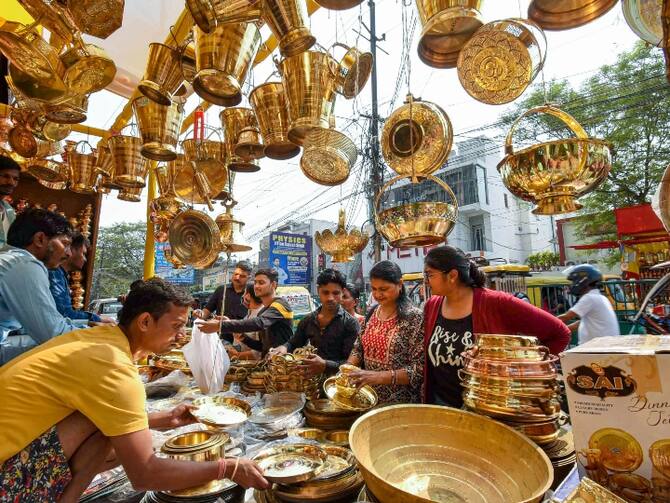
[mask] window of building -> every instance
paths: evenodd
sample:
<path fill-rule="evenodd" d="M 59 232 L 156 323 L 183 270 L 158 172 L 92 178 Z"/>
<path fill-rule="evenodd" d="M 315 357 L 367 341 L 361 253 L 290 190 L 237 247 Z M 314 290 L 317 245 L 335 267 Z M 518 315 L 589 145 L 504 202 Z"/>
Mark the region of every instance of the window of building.
<path fill-rule="evenodd" d="M 485 241 L 484 226 L 480 224 L 478 225 L 474 225 L 471 227 L 472 243 L 472 250 L 485 250 Z"/>

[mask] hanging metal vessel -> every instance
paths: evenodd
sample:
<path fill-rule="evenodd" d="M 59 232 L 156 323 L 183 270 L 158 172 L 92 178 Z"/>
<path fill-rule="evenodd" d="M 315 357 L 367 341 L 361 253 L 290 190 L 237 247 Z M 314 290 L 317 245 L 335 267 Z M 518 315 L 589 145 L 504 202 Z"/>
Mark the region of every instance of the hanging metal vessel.
<path fill-rule="evenodd" d="M 325 253 L 332 256 L 332 261 L 336 263 L 342 263 L 352 261 L 355 254 L 360 253 L 365 247 L 370 239 L 367 233 L 361 233 L 358 229 L 354 229 L 347 231 L 345 225 L 345 211 L 342 207 L 339 211 L 338 227 L 334 232 L 328 229 L 322 232 L 316 232 L 314 237 L 317 244 Z"/>
<path fill-rule="evenodd" d="M 176 176 L 176 168 L 173 162 L 156 167 L 156 176 L 158 184 L 160 196 L 154 199 L 151 203 L 152 209 L 158 218 L 164 221 L 170 221 L 179 213 L 185 209 L 182 203 L 177 200 L 174 187 L 174 183 Z"/>
<path fill-rule="evenodd" d="M 616 4 L 618 0 L 532 0 L 528 8 L 528 17 L 536 23 L 542 28 L 548 30 L 564 30 L 578 27 L 588 23 L 607 13 Z"/>
<path fill-rule="evenodd" d="M 56 142 L 61 141 L 68 137 L 72 130 L 72 125 L 68 124 L 61 124 L 47 120 L 44 115 L 39 115 L 32 120 L 29 124 L 30 129 L 37 138 L 46 141 Z"/>
<path fill-rule="evenodd" d="M 339 185 L 349 177 L 350 171 L 355 164 L 357 157 L 356 147 L 352 140 L 344 134 L 334 129 L 334 120 L 331 129 L 314 129 L 310 131 L 305 139 L 303 152 L 300 162 L 300 166 L 305 176 L 316 183 L 329 186 Z"/>
<path fill-rule="evenodd" d="M 288 140 L 288 123 L 289 125 L 286 95 L 282 82 L 270 82 L 256 86 L 249 95 L 249 100 L 257 119 L 265 148 L 265 155 L 271 159 L 284 160 L 294 157 L 300 153 L 300 147 Z"/>
<path fill-rule="evenodd" d="M 37 151 L 34 157 L 37 158 L 43 158 L 56 156 L 62 154 L 64 150 L 62 142 L 58 141 L 59 142 L 48 141 L 37 139 Z"/>
<path fill-rule="evenodd" d="M 97 158 L 96 169 L 99 174 L 109 177 L 113 170 L 113 159 L 111 151 L 109 147 L 105 145 L 98 144 L 97 153 Z"/>
<path fill-rule="evenodd" d="M 67 0 L 67 7 L 77 27 L 84 33 L 100 38 L 105 39 L 117 30 L 122 26 L 125 2 L 125 0 Z"/>
<path fill-rule="evenodd" d="M 512 101 L 520 96 L 539 73 L 544 64 L 546 53 L 546 40 L 543 30 L 531 21 L 522 19 L 506 19 L 489 23 L 480 28 L 470 39 L 459 53 L 458 62 L 458 76 L 463 87 L 469 95 L 481 102 L 488 104 L 503 104 Z"/>
<path fill-rule="evenodd" d="M 225 164 L 225 147 L 221 142 L 204 140 L 202 145 L 196 150 L 196 140 L 189 139 L 182 142 L 185 153 L 170 163 L 175 169 L 174 189 L 178 197 L 191 204 L 205 204 L 225 188 L 228 182 L 228 171 Z"/>
<path fill-rule="evenodd" d="M 37 152 L 37 142 L 32 132 L 24 124 L 17 124 L 8 132 L 8 143 L 16 153 L 25 158 L 31 158 L 35 156 Z"/>
<path fill-rule="evenodd" d="M 29 173 L 39 180 L 42 180 L 51 183 L 64 183 L 70 180 L 71 175 L 69 167 L 67 164 L 48 159 L 33 159 L 26 161 L 27 173 Z"/>
<path fill-rule="evenodd" d="M 171 105 L 173 96 L 176 92 L 184 79 L 181 68 L 182 58 L 181 54 L 175 48 L 159 43 L 150 43 L 146 69 L 143 78 L 139 84 L 138 89 L 143 95 L 156 102 L 167 107 Z"/>
<path fill-rule="evenodd" d="M 459 52 L 472 36 L 483 24 L 481 13 L 482 0 L 417 0 L 417 8 L 421 24 L 423 28 L 417 48 L 419 57 L 426 65 L 436 68 L 456 68 Z"/>
<path fill-rule="evenodd" d="M 141 151 L 142 155 L 149 159 L 160 161 L 168 161 L 176 158 L 176 146 L 179 136 L 184 115 L 184 110 L 182 104 L 176 100 L 169 106 L 163 106 L 143 96 L 135 99 L 132 104 L 138 122 L 138 126 L 143 143 Z"/>
<path fill-rule="evenodd" d="M 78 153 L 74 149 L 67 152 L 67 162 L 70 168 L 71 177 L 70 186 L 71 191 L 84 194 L 91 194 L 96 192 L 95 188 L 98 174 L 95 168 L 97 159 L 95 154 L 86 154 Z"/>
<path fill-rule="evenodd" d="M 38 183 L 43 186 L 49 189 L 54 190 L 65 190 L 67 187 L 67 182 L 47 182 L 43 180 L 42 180 L 37 179 Z"/>
<path fill-rule="evenodd" d="M 315 0 L 318 5 L 324 8 L 332 10 L 346 10 L 354 7 L 361 4 L 364 0 Z"/>
<path fill-rule="evenodd" d="M 222 251 L 226 253 L 232 253 L 250 251 L 252 247 L 248 245 L 242 234 L 243 222 L 235 220 L 232 211 L 232 206 L 228 205 L 225 212 L 217 216 L 215 221 L 220 233 Z"/>
<path fill-rule="evenodd" d="M 57 102 L 66 96 L 67 88 L 61 77 L 55 76 L 49 79 L 37 79 L 22 71 L 10 63 L 8 66 L 8 76 L 6 80 L 11 80 L 13 85 L 23 97 L 40 102 L 52 103 Z"/>
<path fill-rule="evenodd" d="M 123 187 L 119 192 L 117 196 L 118 199 L 128 202 L 141 202 L 141 194 L 144 187 L 129 188 L 131 187 Z"/>
<path fill-rule="evenodd" d="M 373 55 L 369 52 L 363 52 L 354 47 L 350 47 L 340 43 L 334 43 L 333 47 L 338 46 L 346 50 L 345 54 L 339 62 L 335 76 L 336 84 L 336 91 L 347 99 L 351 99 L 357 96 L 365 86 L 371 74 L 373 62 Z"/>
<path fill-rule="evenodd" d="M 573 117 L 556 107 L 546 105 L 532 108 L 517 118 L 507 135 L 505 146 L 506 157 L 498 164 L 498 170 L 506 187 L 517 197 L 536 204 L 535 214 L 550 215 L 573 212 L 582 207 L 576 202 L 577 198 L 591 191 L 605 180 L 611 168 L 611 144 L 606 141 L 590 138 L 581 126 Z M 513 147 L 513 134 L 520 121 L 528 115 L 545 113 L 560 119 L 575 133 L 576 137 L 540 143 L 516 152 Z"/>
<path fill-rule="evenodd" d="M 133 136 L 121 135 L 111 136 L 108 140 L 108 144 L 113 160 L 113 167 L 112 182 L 122 187 L 144 187 L 146 184 L 147 164 L 146 159 L 141 155 L 142 143 L 142 139 Z"/>
<path fill-rule="evenodd" d="M 663 33 L 662 13 L 664 0 L 623 0 L 622 5 L 624 17 L 630 28 L 644 41 L 655 46 L 661 46 L 664 38 Z"/>
<path fill-rule="evenodd" d="M 243 158 L 235 154 L 235 149 L 238 143 L 240 132 L 247 127 L 258 128 L 257 121 L 252 109 L 243 107 L 225 108 L 219 115 L 223 127 L 226 147 L 228 154 L 228 169 L 232 171 L 241 172 L 254 172 L 260 169 L 257 165 L 253 163 L 254 158 Z"/>
<path fill-rule="evenodd" d="M 47 120 L 59 124 L 76 124 L 85 122 L 87 118 L 88 100 L 88 95 L 76 95 L 59 104 L 47 105 L 45 111 L 45 116 Z"/>
<path fill-rule="evenodd" d="M 171 263 L 174 269 L 181 269 L 186 267 L 184 263 L 183 263 L 173 254 L 170 246 L 166 246 L 163 250 L 163 254 L 167 261 Z M 169 244 L 169 238 L 168 241 Z M 169 228 L 168 231 L 169 233 Z M 166 241 L 161 241 L 164 242 Z"/>
<path fill-rule="evenodd" d="M 203 268 L 214 262 L 220 251 L 220 232 L 215 222 L 205 213 L 191 209 L 183 212 L 176 216 L 169 227 L 169 239 L 172 255 L 185 264 L 191 265 L 196 268 Z"/>
<path fill-rule="evenodd" d="M 219 24 L 210 34 L 203 32 L 199 27 L 194 27 L 194 39 L 196 51 L 196 68 L 197 72 L 192 84 L 195 92 L 199 94 L 204 90 L 206 94 L 203 98 L 214 97 L 218 100 L 213 103 L 223 106 L 233 106 L 241 103 L 241 87 L 247 77 L 248 72 L 261 44 L 261 36 L 259 28 L 253 23 L 231 23 Z"/>
<path fill-rule="evenodd" d="M 309 17 L 307 10 L 306 0 L 263 0 L 263 19 L 279 42 L 279 49 L 282 56 L 287 57 L 296 55 L 308 50 L 313 46 L 316 40 L 307 27 L 307 21 Z"/>
<path fill-rule="evenodd" d="M 388 164 L 398 175 L 415 177 L 433 174 L 442 167 L 447 160 L 452 147 L 453 139 L 452 125 L 446 112 L 436 104 L 415 99 L 410 93 L 405 100 L 405 104 L 393 112 L 385 122 L 381 137 L 382 155 Z"/>
<path fill-rule="evenodd" d="M 329 128 L 329 118 L 333 113 L 336 95 L 336 86 L 335 77 L 338 66 L 337 62 L 327 53 L 314 51 L 308 51 L 284 59 L 278 64 L 288 104 L 289 125 L 288 138 L 295 144 L 302 145 L 307 134 L 312 128 Z"/>
<path fill-rule="evenodd" d="M 70 93 L 79 95 L 92 93 L 102 90 L 113 81 L 116 74 L 116 66 L 114 62 L 107 54 L 105 50 L 92 44 L 77 44 L 62 54 L 60 58 L 65 68 L 63 79 Z"/>
<path fill-rule="evenodd" d="M 206 33 L 211 33 L 215 28 L 217 24 L 216 17 L 212 3 L 212 2 L 217 0 L 186 0 L 185 4 L 198 28 Z"/>

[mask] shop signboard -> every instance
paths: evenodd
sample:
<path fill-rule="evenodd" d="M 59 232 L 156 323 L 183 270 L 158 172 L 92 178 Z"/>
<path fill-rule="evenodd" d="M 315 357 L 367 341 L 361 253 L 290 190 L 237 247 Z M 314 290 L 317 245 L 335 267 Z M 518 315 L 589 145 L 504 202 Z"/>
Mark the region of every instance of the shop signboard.
<path fill-rule="evenodd" d="M 279 232 L 272 232 L 270 236 L 269 259 L 270 266 L 278 272 L 278 285 L 309 285 L 311 281 L 312 271 L 312 238 L 306 235 L 294 234 Z"/>
<path fill-rule="evenodd" d="M 164 250 L 170 248 L 170 244 L 166 242 L 162 243 L 157 242 L 155 245 L 155 275 L 162 278 L 170 283 L 182 285 L 192 285 L 195 281 L 195 271 L 193 267 L 189 266 L 179 269 L 174 269 L 171 263 L 167 261 L 164 254 Z"/>

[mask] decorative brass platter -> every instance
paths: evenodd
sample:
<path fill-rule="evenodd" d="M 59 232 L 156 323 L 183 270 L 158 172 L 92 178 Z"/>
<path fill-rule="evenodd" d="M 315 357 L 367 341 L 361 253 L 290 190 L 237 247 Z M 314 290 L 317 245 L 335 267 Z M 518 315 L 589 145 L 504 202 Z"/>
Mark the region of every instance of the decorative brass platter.
<path fill-rule="evenodd" d="M 628 433 L 620 429 L 614 428 L 603 428 L 593 433 L 589 439 L 589 449 L 600 449 L 600 462 L 602 466 L 611 471 L 618 472 L 631 472 L 637 469 L 641 464 L 643 460 L 643 454 L 641 446 L 635 438 Z"/>
<path fill-rule="evenodd" d="M 270 481 L 285 484 L 294 483 L 312 479 L 327 460 L 328 456 L 325 450 L 318 446 L 307 444 L 289 444 L 263 450 L 253 458 L 262 470 L 265 477 Z"/>
<path fill-rule="evenodd" d="M 249 404 L 242 400 L 231 397 L 218 397 L 205 397 L 194 400 L 192 404 L 198 408 L 191 411 L 192 415 L 196 417 L 199 422 L 216 427 L 227 427 L 237 425 L 246 422 L 251 412 L 251 408 Z"/>

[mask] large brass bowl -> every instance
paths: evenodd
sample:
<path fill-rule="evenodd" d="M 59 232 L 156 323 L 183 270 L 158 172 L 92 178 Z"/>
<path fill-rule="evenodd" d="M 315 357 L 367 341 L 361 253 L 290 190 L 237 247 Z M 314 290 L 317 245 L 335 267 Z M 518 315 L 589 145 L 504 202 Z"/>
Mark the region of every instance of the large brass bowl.
<path fill-rule="evenodd" d="M 545 30 L 564 30 L 581 26 L 590 22 L 603 15 L 607 12 L 616 4 L 618 0 L 533 0 L 530 4 L 528 10 L 528 17 L 534 21 Z"/>
<path fill-rule="evenodd" d="M 482 416 L 451 408 L 428 405 L 394 405 L 369 412 L 355 422 L 350 432 L 350 444 L 368 489 L 378 501 L 401 503 L 453 502 L 484 503 L 506 503 L 539 502 L 553 481 L 553 468 L 546 454 L 522 434 L 507 426 Z"/>

